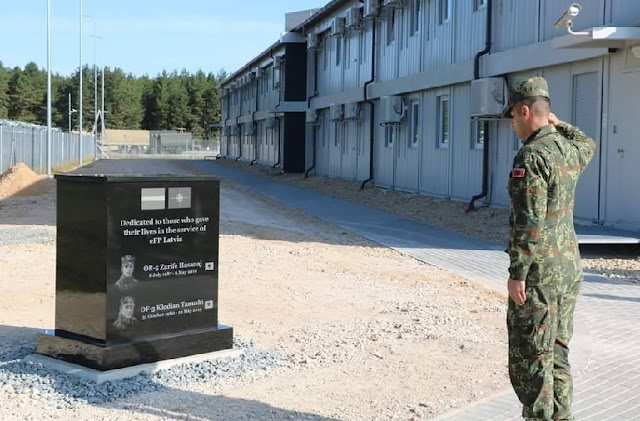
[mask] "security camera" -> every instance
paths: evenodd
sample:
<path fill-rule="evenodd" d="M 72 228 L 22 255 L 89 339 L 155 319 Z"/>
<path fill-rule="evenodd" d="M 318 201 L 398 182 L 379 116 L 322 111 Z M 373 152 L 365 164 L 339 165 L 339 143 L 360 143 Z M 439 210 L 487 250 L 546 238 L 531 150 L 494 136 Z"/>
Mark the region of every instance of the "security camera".
<path fill-rule="evenodd" d="M 573 19 L 578 15 L 582 7 L 579 3 L 572 3 L 569 7 L 567 11 L 558 19 L 554 26 L 556 29 L 560 29 L 564 27 L 571 28 Z"/>

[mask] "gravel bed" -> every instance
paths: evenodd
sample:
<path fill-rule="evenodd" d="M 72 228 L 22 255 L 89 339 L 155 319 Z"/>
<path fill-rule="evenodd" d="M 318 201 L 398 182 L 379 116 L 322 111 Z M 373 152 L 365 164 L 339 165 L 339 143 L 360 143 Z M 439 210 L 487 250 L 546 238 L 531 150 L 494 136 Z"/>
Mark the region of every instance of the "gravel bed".
<path fill-rule="evenodd" d="M 36 352 L 31 342 L 6 344 L 0 347 L 0 390 L 17 399 L 35 399 L 46 403 L 55 409 L 72 408 L 87 404 L 101 404 L 143 393 L 159 391 L 213 379 L 220 380 L 235 378 L 256 373 L 266 373 L 282 364 L 282 358 L 278 353 L 258 348 L 253 342 L 246 342 L 236 338 L 234 342 L 234 348 L 242 350 L 243 354 L 238 357 L 231 357 L 195 363 L 184 364 L 149 375 L 141 374 L 135 377 L 114 382 L 105 382 L 100 384 L 46 368 L 40 364 L 22 361 L 23 357 Z"/>
<path fill-rule="evenodd" d="M 0 246 L 6 246 L 28 244 L 36 244 L 51 245 L 55 243 L 56 239 L 56 231 L 53 229 L 34 227 L 29 228 L 21 227 L 10 227 L 6 228 L 0 229 Z"/>

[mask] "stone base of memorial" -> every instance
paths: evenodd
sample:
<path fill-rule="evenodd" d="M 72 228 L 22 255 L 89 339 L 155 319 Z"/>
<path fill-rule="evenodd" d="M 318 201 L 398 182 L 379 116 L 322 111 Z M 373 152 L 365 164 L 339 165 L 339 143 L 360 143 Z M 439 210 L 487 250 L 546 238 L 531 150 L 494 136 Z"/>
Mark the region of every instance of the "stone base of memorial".
<path fill-rule="evenodd" d="M 55 331 L 38 337 L 37 353 L 100 370 L 107 370 L 232 348 L 233 332 L 231 327 L 218 324 L 218 284 L 219 180 L 205 176 L 173 176 L 57 175 L 57 238 Z"/>

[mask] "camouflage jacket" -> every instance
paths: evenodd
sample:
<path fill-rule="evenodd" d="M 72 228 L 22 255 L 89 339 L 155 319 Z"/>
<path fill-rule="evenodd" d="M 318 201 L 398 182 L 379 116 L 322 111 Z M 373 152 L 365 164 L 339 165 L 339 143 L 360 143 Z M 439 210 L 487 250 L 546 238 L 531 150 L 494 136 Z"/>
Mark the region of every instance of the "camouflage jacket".
<path fill-rule="evenodd" d="M 595 153 L 596 147 L 595 141 L 587 136 L 579 129 L 561 121 L 557 126 L 547 125 L 537 130 L 525 141 L 515 157 L 509 179 L 508 188 L 511 199 L 508 251 L 510 256 L 510 278 L 516 280 L 526 280 L 529 285 L 550 284 L 578 278 L 582 274 L 577 241 L 573 224 L 573 215 L 575 191 L 579 177 L 585 169 Z"/>

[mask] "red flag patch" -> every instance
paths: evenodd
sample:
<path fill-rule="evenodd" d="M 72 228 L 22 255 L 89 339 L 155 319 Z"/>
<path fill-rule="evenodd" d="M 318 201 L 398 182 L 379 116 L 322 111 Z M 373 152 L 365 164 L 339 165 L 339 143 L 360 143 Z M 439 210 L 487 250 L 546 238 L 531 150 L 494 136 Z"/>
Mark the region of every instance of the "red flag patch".
<path fill-rule="evenodd" d="M 525 169 L 523 168 L 514 168 L 512 171 L 512 177 L 517 178 L 523 178 L 525 175 Z"/>

